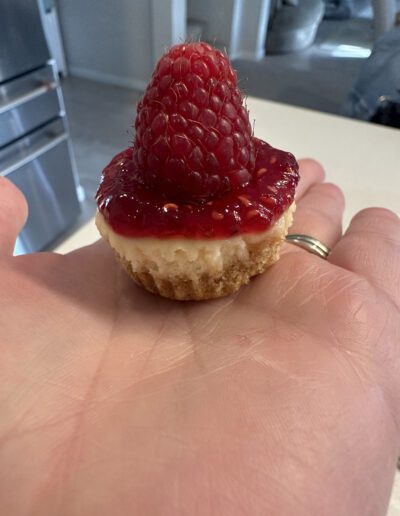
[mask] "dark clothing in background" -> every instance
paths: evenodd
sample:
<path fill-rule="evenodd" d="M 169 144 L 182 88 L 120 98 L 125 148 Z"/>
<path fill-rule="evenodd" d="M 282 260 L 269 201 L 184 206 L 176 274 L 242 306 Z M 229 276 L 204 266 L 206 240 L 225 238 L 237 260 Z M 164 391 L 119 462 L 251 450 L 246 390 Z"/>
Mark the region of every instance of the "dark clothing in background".
<path fill-rule="evenodd" d="M 370 56 L 365 62 L 361 70 L 360 75 L 351 92 L 345 110 L 345 115 L 362 120 L 371 120 L 380 108 L 380 98 L 384 97 L 388 98 L 396 103 L 400 103 L 400 27 L 397 27 L 381 37 L 377 42 Z"/>

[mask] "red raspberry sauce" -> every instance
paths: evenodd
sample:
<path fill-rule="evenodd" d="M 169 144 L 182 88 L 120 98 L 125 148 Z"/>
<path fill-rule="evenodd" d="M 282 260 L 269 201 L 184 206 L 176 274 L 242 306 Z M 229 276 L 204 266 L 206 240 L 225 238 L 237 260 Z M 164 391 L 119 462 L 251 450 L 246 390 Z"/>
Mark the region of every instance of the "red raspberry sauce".
<path fill-rule="evenodd" d="M 133 159 L 133 148 L 129 148 L 115 156 L 108 166 L 104 169 L 96 198 L 99 210 L 115 232 L 126 237 L 142 237 L 212 239 L 225 238 L 244 233 L 255 233 L 265 231 L 273 225 L 294 200 L 295 188 L 299 180 L 298 165 L 292 154 L 274 148 L 261 140 L 254 138 L 256 161 L 253 176 L 249 184 L 241 189 L 229 192 L 222 197 L 198 204 L 181 200 L 173 199 L 143 186 Z"/>

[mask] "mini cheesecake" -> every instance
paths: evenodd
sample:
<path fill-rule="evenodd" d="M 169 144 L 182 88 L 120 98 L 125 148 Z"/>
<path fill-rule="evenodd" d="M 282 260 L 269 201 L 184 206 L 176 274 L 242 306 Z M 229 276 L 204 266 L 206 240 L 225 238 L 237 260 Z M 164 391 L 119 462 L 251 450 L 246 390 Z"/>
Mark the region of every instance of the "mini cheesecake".
<path fill-rule="evenodd" d="M 138 108 L 135 125 L 136 133 L 134 145 L 115 156 L 103 172 L 96 199 L 98 206 L 96 223 L 100 233 L 113 249 L 117 258 L 133 280 L 151 292 L 177 300 L 205 300 L 231 294 L 278 260 L 281 246 L 293 219 L 295 189 L 299 179 L 298 165 L 292 154 L 276 149 L 252 135 L 248 113 L 243 105 L 243 97 L 237 87 L 237 80 L 228 60 L 221 52 L 204 43 L 176 45 L 161 58 Z"/>

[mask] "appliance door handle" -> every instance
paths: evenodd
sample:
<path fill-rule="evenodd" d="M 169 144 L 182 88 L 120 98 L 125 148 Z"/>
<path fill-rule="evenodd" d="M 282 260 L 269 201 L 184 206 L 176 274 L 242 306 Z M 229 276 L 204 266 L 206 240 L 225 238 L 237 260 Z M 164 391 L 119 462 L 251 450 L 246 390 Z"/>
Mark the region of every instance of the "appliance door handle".
<path fill-rule="evenodd" d="M 67 140 L 68 136 L 66 132 L 59 135 L 54 136 L 51 140 L 44 144 L 40 146 L 35 148 L 28 154 L 22 157 L 7 165 L 5 169 L 0 170 L 0 176 L 6 176 L 8 175 L 32 161 L 38 158 L 42 155 L 49 151 L 64 141 Z"/>
<path fill-rule="evenodd" d="M 53 90 L 57 87 L 56 82 L 52 81 L 50 82 L 46 82 L 24 94 L 17 97 L 5 104 L 0 106 L 0 115 L 11 109 L 18 107 L 22 104 L 38 97 L 48 92 L 49 91 Z"/>

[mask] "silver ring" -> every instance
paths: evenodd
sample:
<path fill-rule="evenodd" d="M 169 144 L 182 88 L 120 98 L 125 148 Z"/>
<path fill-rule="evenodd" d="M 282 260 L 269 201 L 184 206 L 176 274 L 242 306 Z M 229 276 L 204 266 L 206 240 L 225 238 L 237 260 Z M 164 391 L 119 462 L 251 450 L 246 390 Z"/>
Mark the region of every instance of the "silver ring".
<path fill-rule="evenodd" d="M 326 260 L 331 251 L 328 247 L 317 239 L 313 237 L 307 235 L 301 234 L 291 234 L 286 236 L 286 241 L 302 248 L 313 254 L 314 254 Z"/>

